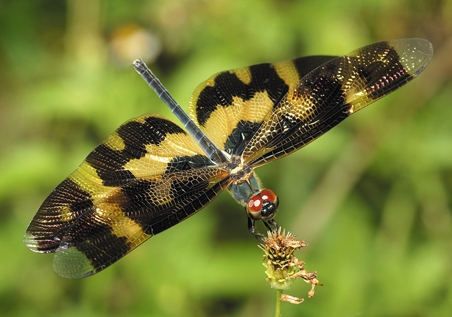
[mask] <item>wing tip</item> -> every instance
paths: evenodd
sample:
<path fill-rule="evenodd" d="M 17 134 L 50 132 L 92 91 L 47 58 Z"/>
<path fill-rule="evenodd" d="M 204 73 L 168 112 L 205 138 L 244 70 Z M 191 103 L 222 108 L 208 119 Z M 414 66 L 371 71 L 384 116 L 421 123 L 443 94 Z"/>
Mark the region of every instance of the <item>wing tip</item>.
<path fill-rule="evenodd" d="M 426 39 L 420 38 L 405 38 L 407 39 L 391 40 L 387 42 L 400 54 L 400 61 L 410 75 L 414 77 L 418 76 L 426 67 L 432 58 L 433 54 L 433 46 L 431 42 Z"/>
<path fill-rule="evenodd" d="M 53 240 L 49 239 L 44 239 L 27 231 L 24 235 L 23 242 L 27 248 L 34 252 L 39 253 L 55 253 L 59 245 L 59 242 L 54 239 Z"/>
<path fill-rule="evenodd" d="M 75 247 L 71 247 L 63 249 L 58 249 L 54 257 L 53 264 L 53 268 L 55 273 L 62 277 L 70 279 L 78 279 L 90 276 L 96 273 L 101 270 L 96 270 L 89 259 L 81 252 Z"/>

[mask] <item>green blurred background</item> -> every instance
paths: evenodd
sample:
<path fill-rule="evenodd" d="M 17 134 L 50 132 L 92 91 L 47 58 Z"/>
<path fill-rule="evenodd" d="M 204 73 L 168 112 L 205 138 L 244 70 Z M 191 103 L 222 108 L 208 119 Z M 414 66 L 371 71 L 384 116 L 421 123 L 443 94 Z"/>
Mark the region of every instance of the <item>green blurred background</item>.
<path fill-rule="evenodd" d="M 275 291 L 266 285 L 261 252 L 248 232 L 245 211 L 226 193 L 194 217 L 151 240 L 105 271 L 88 279 L 72 281 L 59 278 L 52 270 L 52 256 L 33 254 L 21 242 L 28 223 L 51 190 L 77 167 L 89 152 L 123 122 L 147 112 L 162 114 L 176 120 L 130 65 L 134 58 L 142 57 L 181 104 L 186 107 L 191 93 L 200 82 L 219 71 L 269 61 L 279 61 L 309 54 L 341 55 L 372 42 L 393 38 L 420 37 L 430 39 L 435 49 L 433 61 L 418 79 L 358 114 L 303 150 L 258 170 L 264 184 L 279 193 L 281 202 L 277 222 L 310 244 L 296 255 L 309 271 L 317 270 L 324 287 L 318 287 L 313 299 L 306 299 L 309 286 L 299 280 L 287 293 L 307 300 L 299 306 L 283 304 L 283 316 L 450 316 L 452 309 L 452 126 L 452 1 L 391 0 L 383 1 L 252 0 L 242 1 L 220 0 L 151 0 L 129 1 L 76 0 L 68 1 L 35 0 L 31 1 L 0 1 L 0 316 L 273 316 Z"/>

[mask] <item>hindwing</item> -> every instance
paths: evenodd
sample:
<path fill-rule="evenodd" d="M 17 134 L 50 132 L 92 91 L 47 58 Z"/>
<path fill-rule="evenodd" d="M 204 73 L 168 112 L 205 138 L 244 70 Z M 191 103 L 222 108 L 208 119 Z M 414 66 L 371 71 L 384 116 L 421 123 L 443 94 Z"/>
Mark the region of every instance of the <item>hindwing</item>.
<path fill-rule="evenodd" d="M 432 56 L 432 46 L 428 41 L 421 39 L 405 39 L 375 43 L 356 50 L 344 56 L 333 59 L 321 65 L 302 78 L 297 84 L 291 87 L 287 93 L 278 103 L 247 144 L 242 154 L 243 162 L 256 167 L 285 156 L 290 153 L 301 148 L 322 135 L 354 113 L 404 85 L 413 79 L 426 67 Z"/>
<path fill-rule="evenodd" d="M 307 74 L 320 65 L 334 58 L 333 56 L 310 56 L 295 59 L 287 62 L 259 64 L 239 69 L 218 73 L 199 85 L 192 95 L 190 103 L 190 116 L 207 136 L 211 140 L 222 150 L 232 155 L 240 155 L 244 149 L 245 145 L 259 128 L 262 122 L 269 119 L 271 114 L 284 96 Z"/>
<path fill-rule="evenodd" d="M 24 243 L 33 251 L 44 253 L 56 253 L 54 260 L 54 269 L 59 275 L 70 278 L 79 278 L 93 274 L 112 264 L 152 236 L 177 224 L 206 205 L 228 186 L 228 172 L 218 168 L 207 158 L 194 140 L 181 128 L 167 119 L 153 115 L 144 115 L 123 124 L 104 142 L 98 146 L 74 172 L 56 188 L 44 202 L 28 227 Z"/>

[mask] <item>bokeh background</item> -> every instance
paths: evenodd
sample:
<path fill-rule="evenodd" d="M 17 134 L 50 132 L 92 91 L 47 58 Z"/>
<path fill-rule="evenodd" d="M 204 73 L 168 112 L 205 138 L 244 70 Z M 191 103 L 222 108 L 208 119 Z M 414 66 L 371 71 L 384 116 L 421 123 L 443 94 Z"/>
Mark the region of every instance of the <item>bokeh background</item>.
<path fill-rule="evenodd" d="M 451 204 L 452 182 L 452 1 L 270 0 L 141 0 L 137 1 L 73 0 L 36 0 L 32 1 L 0 1 L 0 316 L 274 316 L 275 292 L 266 285 L 261 252 L 248 232 L 245 212 L 226 192 L 194 217 L 154 238 L 102 273 L 83 280 L 65 280 L 52 272 L 52 256 L 33 254 L 22 244 L 22 236 L 29 222 L 49 192 L 76 168 L 93 148 L 125 121 L 147 112 L 158 113 L 176 120 L 133 69 L 131 63 L 135 58 L 142 57 L 185 109 L 191 93 L 200 82 L 219 71 L 270 61 L 279 61 L 310 54 L 341 55 L 372 42 L 394 38 L 419 37 L 430 39 L 435 49 L 434 58 L 423 74 L 413 82 L 361 112 L 301 151 L 257 170 L 264 184 L 279 193 L 281 202 L 277 222 L 310 244 L 296 255 L 306 261 L 306 270 L 317 270 L 322 284 L 313 298 L 307 299 L 308 286 L 299 280 L 287 294 L 307 298 L 301 306 L 283 304 L 283 316 L 449 316 L 452 309 L 452 221 Z"/>

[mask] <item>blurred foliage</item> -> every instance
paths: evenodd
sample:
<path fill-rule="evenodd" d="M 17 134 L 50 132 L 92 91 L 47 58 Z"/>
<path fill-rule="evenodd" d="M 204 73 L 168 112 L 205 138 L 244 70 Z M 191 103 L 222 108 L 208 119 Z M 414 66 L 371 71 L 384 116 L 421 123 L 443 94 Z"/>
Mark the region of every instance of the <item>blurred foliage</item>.
<path fill-rule="evenodd" d="M 175 119 L 131 67 L 132 60 L 141 56 L 184 108 L 195 86 L 215 72 L 267 61 L 278 61 L 311 54 L 340 55 L 369 43 L 392 38 L 419 37 L 430 39 L 436 49 L 433 61 L 418 79 L 358 114 L 300 152 L 258 170 L 264 184 L 279 193 L 281 202 L 277 222 L 310 244 L 296 256 L 306 261 L 305 269 L 319 271 L 318 279 L 326 286 L 317 288 L 315 297 L 298 306 L 283 304 L 283 316 L 447 316 L 452 310 L 452 223 L 451 204 L 452 182 L 452 86 L 452 1 L 431 0 L 373 1 L 217 0 L 145 0 L 133 1 L 68 0 L 0 1 L 0 255 L 0 315 L 8 316 L 273 316 L 274 292 L 265 283 L 262 255 L 254 239 L 247 233 L 245 212 L 225 193 L 193 218 L 154 238 L 102 273 L 83 280 L 72 281 L 59 278 L 51 269 L 51 256 L 32 254 L 22 245 L 22 237 L 28 223 L 50 191 L 82 162 L 85 156 L 123 122 L 146 112 L 158 113 Z M 308 284 L 293 285 L 288 294 L 307 298 Z"/>

